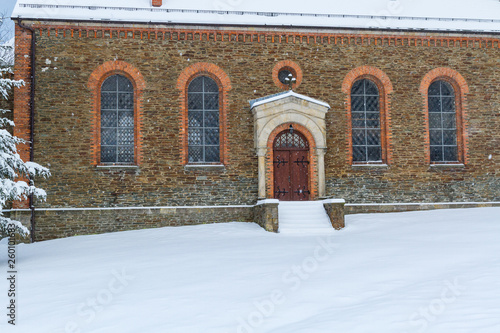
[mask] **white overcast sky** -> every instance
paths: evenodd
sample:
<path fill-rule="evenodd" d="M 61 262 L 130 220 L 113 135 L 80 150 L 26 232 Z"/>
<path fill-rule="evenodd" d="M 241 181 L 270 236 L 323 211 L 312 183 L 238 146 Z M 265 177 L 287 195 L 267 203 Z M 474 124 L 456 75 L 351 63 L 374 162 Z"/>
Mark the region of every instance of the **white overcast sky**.
<path fill-rule="evenodd" d="M 13 9 L 16 2 L 16 0 L 0 0 L 0 12 L 1 14 L 5 14 L 6 17 L 10 17 Z M 13 37 L 14 33 L 13 34 L 14 26 L 13 22 L 9 19 L 5 22 L 7 28 L 11 31 L 9 35 L 11 37 Z"/>

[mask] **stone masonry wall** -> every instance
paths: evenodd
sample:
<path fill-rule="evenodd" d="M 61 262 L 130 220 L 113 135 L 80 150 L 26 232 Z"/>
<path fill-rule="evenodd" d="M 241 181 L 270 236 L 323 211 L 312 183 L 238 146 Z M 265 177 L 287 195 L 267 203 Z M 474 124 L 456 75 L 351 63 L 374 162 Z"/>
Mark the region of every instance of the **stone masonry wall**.
<path fill-rule="evenodd" d="M 254 147 L 254 126 L 248 100 L 283 91 L 273 80 L 273 68 L 279 61 L 290 60 L 301 67 L 303 78 L 296 92 L 330 103 L 331 109 L 327 114 L 326 197 L 345 198 L 347 203 L 482 201 L 500 201 L 500 93 L 500 70 L 499 35 L 472 36 L 447 34 L 433 34 L 368 32 L 264 30 L 236 31 L 215 27 L 200 32 L 199 28 L 138 26 L 109 29 L 105 26 L 66 25 L 48 29 L 41 22 L 36 28 L 37 43 L 36 73 L 35 161 L 50 168 L 53 176 L 47 180 L 39 180 L 36 184 L 48 191 L 47 203 L 37 203 L 37 207 L 101 207 L 201 205 L 254 205 L 257 198 L 257 159 Z M 146 82 L 142 94 L 142 160 L 137 169 L 97 168 L 92 165 L 92 93 L 87 86 L 91 73 L 105 62 L 117 60 L 126 62 L 138 69 Z M 225 101 L 227 148 L 224 168 L 185 168 L 182 161 L 179 133 L 180 91 L 175 87 L 180 74 L 189 66 L 201 62 L 214 64 L 224 71 L 232 86 Z M 343 80 L 351 70 L 361 66 L 376 67 L 387 75 L 395 90 L 390 94 L 391 134 L 391 165 L 362 167 L 349 165 L 346 96 L 341 90 Z M 462 167 L 432 167 L 426 162 L 423 102 L 419 87 L 425 74 L 438 67 L 452 68 L 464 77 L 471 91 L 467 94 L 468 136 L 468 163 Z M 56 214 L 52 216 L 63 229 L 65 218 Z"/>

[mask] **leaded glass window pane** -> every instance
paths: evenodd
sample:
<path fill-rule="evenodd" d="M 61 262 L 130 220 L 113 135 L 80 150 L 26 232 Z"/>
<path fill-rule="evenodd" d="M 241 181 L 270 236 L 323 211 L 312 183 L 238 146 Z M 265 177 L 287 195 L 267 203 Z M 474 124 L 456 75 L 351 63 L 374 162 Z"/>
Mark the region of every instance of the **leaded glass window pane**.
<path fill-rule="evenodd" d="M 219 105 L 219 88 L 216 82 L 212 79 L 206 76 L 202 76 L 194 79 L 190 84 L 188 88 L 188 159 L 189 163 L 211 163 L 220 161 Z"/>
<path fill-rule="evenodd" d="M 113 75 L 106 79 L 101 86 L 101 163 L 115 163 L 130 164 L 134 162 L 134 98 L 133 85 L 129 79 L 120 75 Z"/>
<path fill-rule="evenodd" d="M 363 79 L 355 82 L 351 89 L 351 108 L 353 159 L 354 162 L 382 162 L 381 132 L 380 121 L 380 98 L 377 86 L 371 80 Z"/>
<path fill-rule="evenodd" d="M 430 154 L 431 162 L 454 162 L 458 161 L 457 131 L 456 128 L 456 115 L 455 96 L 453 87 L 447 81 L 436 81 L 429 86 L 428 93 L 429 132 L 430 144 Z"/>

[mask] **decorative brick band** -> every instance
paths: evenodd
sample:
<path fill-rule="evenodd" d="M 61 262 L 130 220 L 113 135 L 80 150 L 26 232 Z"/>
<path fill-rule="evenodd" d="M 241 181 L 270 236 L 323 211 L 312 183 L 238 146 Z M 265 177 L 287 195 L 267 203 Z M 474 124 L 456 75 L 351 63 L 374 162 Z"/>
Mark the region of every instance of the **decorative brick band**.
<path fill-rule="evenodd" d="M 302 71 L 299 65 L 292 61 L 288 60 L 284 60 L 277 63 L 274 67 L 272 71 L 272 77 L 275 84 L 280 88 L 284 90 L 289 89 L 289 86 L 280 82 L 278 75 L 281 70 L 288 70 L 292 73 L 294 78 L 296 79 L 296 83 L 291 86 L 295 89 L 301 84 L 303 77 Z"/>
<path fill-rule="evenodd" d="M 23 139 L 28 142 L 30 141 L 30 107 L 31 75 L 31 64 L 29 55 L 31 54 L 31 41 L 32 37 L 30 32 L 15 25 L 15 61 L 14 80 L 24 80 L 25 85 L 17 88 L 13 91 L 14 95 L 14 101 L 13 120 L 16 126 L 13 127 L 13 135 Z M 26 162 L 30 160 L 30 144 L 17 144 L 17 150 L 22 160 Z M 18 209 L 22 209 L 29 208 L 29 200 L 13 201 L 13 208 Z"/>
<path fill-rule="evenodd" d="M 467 95 L 469 92 L 468 84 L 461 74 L 450 68 L 442 67 L 440 68 L 436 68 L 427 73 L 422 80 L 419 90 L 422 95 L 423 101 L 423 115 L 425 126 L 425 150 L 426 162 L 430 164 L 430 140 L 429 127 L 428 104 L 428 90 L 430 85 L 437 80 L 443 80 L 451 84 L 455 92 L 455 102 L 457 126 L 457 141 L 459 162 L 466 164 L 468 163 L 468 139 L 467 128 L 469 128 L 469 122 L 467 112 Z"/>
<path fill-rule="evenodd" d="M 391 115 L 390 111 L 391 101 L 390 95 L 393 91 L 393 87 L 389 78 L 384 72 L 377 68 L 368 66 L 361 66 L 350 71 L 346 76 L 342 84 L 342 91 L 345 95 L 347 126 L 347 155 L 349 164 L 353 164 L 352 131 L 351 108 L 351 89 L 354 83 L 361 79 L 367 79 L 373 82 L 377 85 L 379 91 L 380 101 L 379 105 L 380 113 L 381 138 L 382 156 L 383 163 L 390 164 L 392 160 L 392 145 L 391 122 Z"/>
<path fill-rule="evenodd" d="M 460 37 L 456 36 L 447 37 L 407 33 L 393 34 L 370 34 L 362 32 L 358 33 L 310 33 L 302 32 L 255 30 L 228 30 L 173 28 L 145 27 L 125 27 L 113 26 L 72 24 L 68 22 L 67 24 L 50 25 L 44 24 L 34 24 L 33 27 L 37 29 L 40 36 L 44 34 L 48 36 L 88 38 L 122 38 L 159 40 L 185 40 L 243 42 L 272 43 L 283 43 L 330 44 L 342 46 L 356 45 L 363 46 L 371 45 L 416 47 L 420 46 L 429 47 L 494 48 L 500 48 L 500 38 L 469 36 Z"/>
<path fill-rule="evenodd" d="M 229 105 L 228 93 L 232 88 L 229 77 L 222 69 L 215 64 L 200 62 L 185 68 L 179 76 L 176 85 L 180 92 L 179 99 L 180 106 L 179 125 L 180 149 L 181 163 L 185 166 L 188 162 L 188 109 L 187 92 L 189 84 L 194 78 L 201 76 L 207 76 L 215 80 L 219 88 L 219 123 L 220 129 L 219 133 L 220 137 L 220 164 L 227 164 L 228 148 L 227 141 L 228 141 L 226 128 L 227 124 L 227 119 L 226 115 Z"/>
<path fill-rule="evenodd" d="M 276 127 L 271 133 L 267 143 L 266 166 L 266 198 L 274 198 L 274 167 L 273 163 L 274 157 L 273 143 L 277 135 L 290 128 L 290 125 L 293 125 L 293 129 L 305 136 L 309 144 L 309 177 L 310 199 L 312 200 L 318 197 L 318 163 L 316 155 L 316 143 L 312 135 L 307 128 L 297 123 L 285 123 Z"/>
<path fill-rule="evenodd" d="M 130 64 L 123 61 L 118 60 L 116 61 L 108 61 L 101 65 L 92 72 L 89 78 L 87 85 L 92 95 L 93 114 L 91 154 L 92 158 L 92 165 L 100 165 L 100 152 L 101 140 L 100 136 L 101 112 L 101 96 L 100 92 L 102 83 L 110 76 L 117 74 L 127 77 L 131 82 L 134 88 L 134 140 L 135 144 L 134 155 L 134 164 L 140 165 L 142 158 L 142 139 L 141 130 L 143 118 L 142 99 L 143 90 L 146 88 L 146 83 L 139 70 Z"/>

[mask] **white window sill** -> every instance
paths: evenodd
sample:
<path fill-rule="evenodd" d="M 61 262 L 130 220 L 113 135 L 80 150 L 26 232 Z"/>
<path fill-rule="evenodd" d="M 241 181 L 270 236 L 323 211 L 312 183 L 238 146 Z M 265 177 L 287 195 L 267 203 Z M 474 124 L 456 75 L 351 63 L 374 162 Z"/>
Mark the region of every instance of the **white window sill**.
<path fill-rule="evenodd" d="M 115 164 L 111 164 L 109 165 L 98 165 L 97 164 L 96 169 L 137 169 L 140 167 L 136 165 L 123 165 Z"/>
<path fill-rule="evenodd" d="M 374 164 L 376 163 L 371 164 L 367 163 L 369 164 L 352 164 L 352 167 L 355 168 L 359 167 L 362 168 L 367 168 L 365 167 L 372 168 L 370 167 L 378 168 L 376 167 L 382 168 L 386 168 L 390 167 L 386 164 L 381 163 L 379 164 Z"/>
<path fill-rule="evenodd" d="M 184 166 L 185 171 L 186 170 L 194 170 L 198 169 L 213 170 L 225 170 L 225 165 L 221 164 L 188 164 Z"/>
<path fill-rule="evenodd" d="M 431 164 L 430 167 L 433 168 L 465 168 L 465 165 L 461 163 L 455 163 L 453 164 Z"/>

